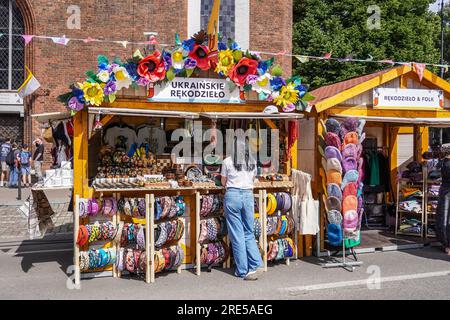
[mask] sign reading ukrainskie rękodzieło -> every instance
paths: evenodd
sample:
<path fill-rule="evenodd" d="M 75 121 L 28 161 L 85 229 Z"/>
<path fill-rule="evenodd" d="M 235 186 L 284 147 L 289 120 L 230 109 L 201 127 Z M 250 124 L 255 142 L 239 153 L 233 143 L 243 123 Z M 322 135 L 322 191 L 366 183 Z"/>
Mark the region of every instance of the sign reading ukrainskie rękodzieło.
<path fill-rule="evenodd" d="M 180 102 L 203 103 L 241 103 L 245 102 L 240 99 L 240 90 L 237 88 L 231 92 L 229 86 L 225 79 L 186 78 L 176 78 L 171 81 L 160 85 L 155 85 L 153 97 L 148 98 L 149 101 L 162 102 Z"/>
<path fill-rule="evenodd" d="M 406 109 L 410 110 L 431 109 L 438 109 L 444 107 L 444 96 L 442 90 L 412 89 L 388 88 L 375 88 L 373 91 L 373 107 L 376 109 Z"/>

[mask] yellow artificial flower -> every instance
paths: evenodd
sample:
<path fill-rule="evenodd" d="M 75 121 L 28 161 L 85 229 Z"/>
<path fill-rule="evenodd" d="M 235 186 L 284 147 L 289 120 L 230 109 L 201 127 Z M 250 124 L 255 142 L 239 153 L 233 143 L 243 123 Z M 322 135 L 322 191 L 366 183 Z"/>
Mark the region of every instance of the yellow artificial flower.
<path fill-rule="evenodd" d="M 274 101 L 278 107 L 279 106 L 285 107 L 292 104 L 295 105 L 298 101 L 298 97 L 299 91 L 295 89 L 295 88 L 293 83 L 289 83 L 289 84 L 282 87 L 279 94 L 274 100 Z"/>
<path fill-rule="evenodd" d="M 172 53 L 172 64 L 174 68 L 175 69 L 180 70 L 184 68 L 184 61 L 183 54 L 181 50 L 177 50 Z"/>
<path fill-rule="evenodd" d="M 78 83 L 79 86 L 82 91 L 83 89 L 85 101 L 89 103 L 90 104 L 96 106 L 98 106 L 103 102 L 104 98 L 104 93 L 102 88 L 99 83 L 95 83 L 85 82 L 83 83 Z"/>
<path fill-rule="evenodd" d="M 229 50 L 225 50 L 219 51 L 218 56 L 218 63 L 215 72 L 220 73 L 221 71 L 224 75 L 228 75 L 229 71 L 232 69 L 235 64 L 234 62 L 233 51 L 228 49 Z"/>

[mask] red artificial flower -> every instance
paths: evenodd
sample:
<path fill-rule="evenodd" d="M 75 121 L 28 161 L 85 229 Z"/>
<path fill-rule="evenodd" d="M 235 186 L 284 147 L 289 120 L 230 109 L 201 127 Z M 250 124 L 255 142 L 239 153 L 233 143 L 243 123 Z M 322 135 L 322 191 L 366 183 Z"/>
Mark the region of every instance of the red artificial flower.
<path fill-rule="evenodd" d="M 197 67 L 201 69 L 202 70 L 209 70 L 211 66 L 210 63 L 209 52 L 210 54 L 209 49 L 207 46 L 201 45 L 196 44 L 191 52 L 189 52 L 189 57 L 197 62 Z"/>
<path fill-rule="evenodd" d="M 246 80 L 249 75 L 256 75 L 257 73 L 258 62 L 255 60 L 244 57 L 232 68 L 229 74 L 229 78 L 237 85 L 241 87 L 242 87 L 246 84 Z"/>
<path fill-rule="evenodd" d="M 152 82 L 156 82 L 164 79 L 166 74 L 164 62 L 160 57 L 159 51 L 155 51 L 153 54 L 148 56 L 140 61 L 137 69 L 137 73 L 142 77 Z"/>

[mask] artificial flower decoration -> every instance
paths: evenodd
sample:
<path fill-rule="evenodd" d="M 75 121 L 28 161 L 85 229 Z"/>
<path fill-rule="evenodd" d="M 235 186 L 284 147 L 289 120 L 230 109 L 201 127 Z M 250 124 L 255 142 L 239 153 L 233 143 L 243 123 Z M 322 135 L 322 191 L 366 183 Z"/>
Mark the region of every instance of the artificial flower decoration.
<path fill-rule="evenodd" d="M 272 87 L 270 81 L 271 79 L 272 81 L 272 76 L 268 73 L 258 77 L 256 81 L 252 86 L 252 89 L 258 93 L 270 94 L 272 91 Z"/>
<path fill-rule="evenodd" d="M 97 75 L 98 79 L 104 83 L 108 82 L 110 78 L 110 75 L 108 71 L 107 70 L 104 70 L 100 71 Z"/>
<path fill-rule="evenodd" d="M 105 56 L 99 55 L 97 61 L 97 71 L 87 71 L 85 82 L 70 86 L 70 91 L 59 96 L 58 100 L 65 104 L 72 114 L 82 110 L 84 106 L 94 105 L 98 106 L 105 102 L 113 102 L 116 98 L 116 94 L 119 90 L 132 86 L 147 86 L 151 84 L 162 84 L 167 81 L 171 81 L 177 76 L 188 77 L 197 76 L 199 70 L 216 72 L 220 78 L 225 78 L 231 91 L 238 86 L 243 97 L 245 91 L 253 91 L 257 93 L 259 99 L 271 102 L 282 108 L 283 112 L 291 112 L 295 110 L 305 110 L 314 98 L 308 91 L 308 86 L 303 84 L 299 75 L 286 80 L 282 76 L 283 71 L 280 65 L 274 65 L 275 57 L 263 61 L 259 52 L 243 51 L 236 42 L 230 42 L 226 44 L 219 39 L 217 51 L 208 48 L 208 34 L 204 31 L 200 31 L 188 40 L 182 41 L 176 35 L 174 48 L 170 50 L 166 49 L 161 53 L 156 50 L 145 58 L 138 49 L 125 63 L 117 57 L 111 61 Z"/>
<path fill-rule="evenodd" d="M 295 89 L 294 85 L 291 83 L 282 87 L 277 97 L 275 97 L 273 101 L 275 102 L 277 106 L 281 106 L 284 108 L 288 107 L 289 108 L 293 105 L 295 110 L 295 105 L 298 101 L 298 95 L 299 91 Z"/>
<path fill-rule="evenodd" d="M 140 76 L 152 82 L 162 81 L 165 77 L 166 72 L 165 68 L 164 61 L 161 61 L 159 51 L 155 51 L 153 54 L 148 56 L 140 61 L 138 67 L 137 71 Z"/>
<path fill-rule="evenodd" d="M 223 50 L 218 52 L 218 63 L 215 72 L 220 73 L 226 76 L 228 75 L 228 74 L 235 64 L 234 62 L 233 51 L 231 50 Z"/>
<path fill-rule="evenodd" d="M 104 93 L 102 88 L 99 83 L 83 82 L 85 83 L 80 83 L 78 84 L 80 88 L 84 93 L 84 97 L 85 101 L 91 105 L 98 106 L 103 102 L 104 97 Z"/>
<path fill-rule="evenodd" d="M 113 71 L 116 81 L 116 90 L 120 90 L 124 88 L 129 88 L 132 82 L 132 80 L 127 71 L 125 67 L 118 66 L 113 69 Z"/>
<path fill-rule="evenodd" d="M 172 65 L 175 70 L 182 70 L 184 67 L 184 61 L 183 54 L 181 50 L 177 50 L 172 53 Z"/>
<path fill-rule="evenodd" d="M 250 75 L 254 75 L 257 74 L 257 70 L 258 62 L 252 59 L 245 57 L 240 60 L 231 70 L 229 74 L 230 79 L 234 82 L 237 86 L 242 87 L 246 84 L 247 77 Z"/>
<path fill-rule="evenodd" d="M 200 69 L 205 71 L 210 69 L 210 60 L 208 54 L 209 56 L 209 50 L 207 46 L 202 45 L 198 45 L 196 44 L 193 49 L 189 54 L 190 58 L 196 61 L 196 66 Z"/>

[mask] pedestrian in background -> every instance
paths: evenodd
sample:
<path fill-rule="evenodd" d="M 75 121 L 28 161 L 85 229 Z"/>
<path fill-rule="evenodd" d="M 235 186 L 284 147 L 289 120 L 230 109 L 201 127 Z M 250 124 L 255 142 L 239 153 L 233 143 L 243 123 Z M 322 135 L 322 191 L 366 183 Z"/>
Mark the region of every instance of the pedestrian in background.
<path fill-rule="evenodd" d="M 6 186 L 6 181 L 10 180 L 9 179 L 9 167 L 6 161 L 6 159 L 8 155 L 12 149 L 11 143 L 11 139 L 7 137 L 6 141 L 2 141 L 2 143 L 0 143 L 0 158 L 1 172 L 0 187 Z"/>
<path fill-rule="evenodd" d="M 7 158 L 7 162 L 9 166 L 9 185 L 8 183 L 9 188 L 14 188 L 18 186 L 18 174 L 19 158 L 20 150 L 16 142 L 12 142 L 12 149 L 10 153 Z M 11 154 L 12 151 L 12 156 Z"/>
<path fill-rule="evenodd" d="M 31 186 L 31 161 L 32 155 L 28 148 L 28 144 L 24 144 L 20 153 L 20 163 L 22 178 L 22 183 L 24 187 L 27 187 Z"/>
<path fill-rule="evenodd" d="M 34 142 L 36 148 L 32 158 L 35 172 L 38 182 L 42 182 L 43 181 L 42 168 L 42 163 L 44 156 L 44 146 L 43 142 L 41 138 L 37 138 Z"/>
<path fill-rule="evenodd" d="M 436 212 L 436 234 L 439 241 L 442 244 L 444 252 L 450 255 L 450 158 L 448 157 L 444 159 L 441 169 L 442 182 L 441 187 L 439 191 L 439 197 L 438 204 Z"/>

